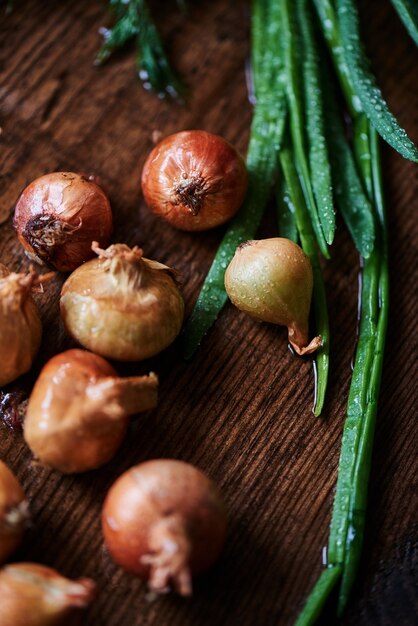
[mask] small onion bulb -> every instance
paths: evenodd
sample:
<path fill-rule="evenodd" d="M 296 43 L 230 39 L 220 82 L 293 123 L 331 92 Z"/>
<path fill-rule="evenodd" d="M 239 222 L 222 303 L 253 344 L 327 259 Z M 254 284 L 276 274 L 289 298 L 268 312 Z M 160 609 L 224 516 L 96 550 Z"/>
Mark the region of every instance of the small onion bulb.
<path fill-rule="evenodd" d="M 113 485 L 107 495 L 102 512 L 102 525 L 105 542 L 112 557 L 121 567 L 148 581 L 150 589 L 158 593 L 164 593 L 171 587 L 181 595 L 190 595 L 192 591 L 191 577 L 209 568 L 219 556 L 226 537 L 227 519 L 224 505 L 216 485 L 192 465 L 176 460 L 152 460 L 133 467 L 122 475 Z"/>
<path fill-rule="evenodd" d="M 200 231 L 223 224 L 235 214 L 243 202 L 247 188 L 247 174 L 245 162 L 235 148 L 221 137 L 205 131 L 194 130 L 180 132 L 167 137 L 157 144 L 148 157 L 142 172 L 142 189 L 146 203 L 152 211 L 179 229 L 190 231 Z"/>
<path fill-rule="evenodd" d="M 155 261 L 145 259 L 141 250 L 136 247 L 130 248 L 124 244 L 113 244 L 106 250 L 101 250 L 94 242 L 93 247 L 99 257 L 81 266 L 71 274 L 63 286 L 60 300 L 61 314 L 66 328 L 70 335 L 84 347 L 105 357 L 125 361 L 141 360 L 156 355 L 174 341 L 181 329 L 184 313 L 183 299 L 174 279 L 174 272 L 166 266 Z"/>
<path fill-rule="evenodd" d="M 50 275 L 41 277 L 32 271 L 27 275 L 19 273 L 11 273 L 5 266 L 1 266 L 0 273 L 0 386 L 8 384 L 30 369 L 40 346 L 42 333 L 42 326 L 36 305 L 30 294 L 34 286 L 49 279 Z"/>
<path fill-rule="evenodd" d="M 313 274 L 309 259 L 300 247 L 292 241 L 282 238 L 272 238 L 255 241 L 249 241 L 238 247 L 225 275 L 225 288 L 232 303 L 238 308 L 257 320 L 287 326 L 289 343 L 299 355 L 311 354 L 321 345 L 321 337 L 315 337 L 310 343 L 308 336 L 308 322 L 313 286 Z"/>
<path fill-rule="evenodd" d="M 108 198 L 102 189 L 92 180 L 73 172 L 54 172 L 36 179 L 25 188 L 17 202 L 14 217 L 14 225 L 21 243 L 30 258 L 59 271 L 67 272 L 73 270 L 92 257 L 91 242 L 96 239 L 101 245 L 107 245 L 112 231 L 112 213 Z"/>
<path fill-rule="evenodd" d="M 4 462 L 0 460 L 0 563 L 5 562 L 18 546 L 22 539 L 29 520 L 29 505 L 24 492 L 17 479 Z M 4 623 L 0 619 L 0 624 Z"/>
<path fill-rule="evenodd" d="M 155 407 L 157 402 L 157 390 L 158 380 L 155 375 L 120 378 L 115 371 L 102 357 L 83 350 L 72 349 L 53 357 L 43 368 L 30 396 L 24 427 L 24 435 L 26 442 L 40 462 L 65 473 L 81 472 L 97 468 L 110 460 L 120 445 L 127 431 L 130 416 Z"/>
<path fill-rule="evenodd" d="M 67 579 L 51 568 L 33 563 L 19 563 L 5 566 L 0 571 L 0 626 L 67 626 L 74 623 L 73 618 L 94 599 L 96 588 L 94 581 L 85 578 L 74 581 Z"/>

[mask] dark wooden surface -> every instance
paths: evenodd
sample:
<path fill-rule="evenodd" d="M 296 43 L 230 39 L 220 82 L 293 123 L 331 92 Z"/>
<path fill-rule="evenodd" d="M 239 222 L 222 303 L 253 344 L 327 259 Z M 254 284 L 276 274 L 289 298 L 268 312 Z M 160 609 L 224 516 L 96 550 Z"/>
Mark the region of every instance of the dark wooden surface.
<path fill-rule="evenodd" d="M 283 329 L 255 323 L 228 305 L 191 364 L 183 363 L 177 344 L 155 360 L 120 371 L 157 370 L 162 381 L 158 410 L 135 421 L 125 444 L 108 467 L 71 478 L 35 465 L 20 435 L 0 426 L 0 455 L 16 472 L 30 497 L 34 523 L 15 559 L 45 562 L 72 577 L 88 575 L 96 579 L 101 592 L 85 618 L 89 626 L 291 625 L 321 569 L 321 554 L 327 538 L 355 337 L 358 261 L 346 234 L 339 228 L 333 258 L 325 270 L 332 330 L 331 373 L 328 399 L 322 419 L 312 416 L 313 379 L 311 362 L 291 357 Z M 119 55 L 100 70 L 91 64 L 100 42 L 97 29 L 106 22 L 105 1 L 16 1 L 12 15 L 0 18 L 0 112 L 1 118 L 0 261 L 19 271 L 29 266 L 14 234 L 10 217 L 19 192 L 30 180 L 53 169 L 92 172 L 101 176 L 110 194 L 116 224 L 114 240 L 142 245 L 147 256 L 176 267 L 180 273 L 189 312 L 221 235 L 221 229 L 198 235 L 181 233 L 151 217 L 140 196 L 140 169 L 151 146 L 151 134 L 155 128 L 164 134 L 188 128 L 201 128 L 222 134 L 245 153 L 251 114 L 246 92 L 244 65 L 248 55 L 249 8 L 245 2 L 208 1 L 193 4 L 186 19 L 171 2 L 153 3 L 173 60 L 190 85 L 192 96 L 187 108 L 168 103 L 144 91 L 135 79 L 133 51 Z M 413 625 L 414 619 L 413 583 L 417 557 L 414 415 L 416 408 L 416 289 L 414 273 L 417 237 L 417 168 L 385 148 L 383 162 L 390 222 L 391 296 L 390 323 L 374 453 L 364 558 L 344 625 Z M 229 539 L 218 565 L 196 582 L 194 598 L 186 601 L 172 596 L 148 603 L 144 585 L 117 570 L 103 550 L 99 520 L 102 501 L 109 486 L 122 471 L 143 459 L 172 456 L 195 463 L 219 483 L 230 511 Z M 377 76 L 392 107 L 414 139 L 418 142 L 417 53 L 388 2 L 362 2 L 367 45 Z M 53 354 L 71 345 L 58 318 L 59 276 L 38 299 L 44 323 L 44 340 L 33 372 L 16 386 L 28 390 L 41 365 Z M 274 217 L 268 217 L 259 236 L 275 235 Z M 331 616 L 322 623 L 338 623 Z"/>

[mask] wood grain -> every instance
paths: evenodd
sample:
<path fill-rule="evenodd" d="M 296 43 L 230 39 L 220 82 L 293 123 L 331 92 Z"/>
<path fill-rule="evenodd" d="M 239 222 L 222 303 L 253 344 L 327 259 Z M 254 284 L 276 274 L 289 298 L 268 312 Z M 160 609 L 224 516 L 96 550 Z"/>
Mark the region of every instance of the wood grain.
<path fill-rule="evenodd" d="M 292 357 L 287 348 L 285 330 L 255 323 L 228 305 L 191 363 L 182 362 L 178 343 L 152 362 L 118 369 L 122 372 L 158 371 L 161 381 L 159 408 L 133 422 L 128 439 L 113 461 L 105 469 L 67 478 L 34 464 L 20 434 L 0 426 L 0 454 L 16 472 L 30 497 L 34 523 L 15 559 L 41 561 L 73 577 L 88 575 L 97 581 L 101 592 L 85 618 L 90 626 L 291 625 L 321 569 L 322 548 L 327 541 L 356 326 L 358 260 L 347 235 L 340 224 L 332 260 L 325 269 L 332 333 L 330 391 L 322 419 L 312 416 L 313 382 L 311 362 Z M 101 177 L 109 191 L 115 216 L 115 240 L 143 246 L 145 254 L 179 269 L 189 313 L 223 230 L 195 235 L 178 232 L 154 218 L 147 210 L 140 195 L 140 170 L 150 148 L 154 128 L 165 134 L 188 128 L 200 128 L 221 134 L 245 153 L 251 116 L 243 71 L 249 50 L 249 8 L 246 2 L 207 1 L 191 4 L 188 16 L 182 16 L 174 3 L 156 2 L 152 5 L 177 68 L 187 80 L 192 96 L 186 107 L 163 101 L 144 91 L 135 78 L 134 51 L 119 54 L 101 69 L 91 63 L 100 44 L 98 28 L 106 22 L 105 1 L 16 1 L 13 13 L 0 21 L 0 109 L 2 133 L 0 137 L 0 261 L 18 271 L 29 266 L 12 230 L 11 215 L 19 192 L 30 180 L 46 172 L 60 169 L 93 172 Z M 366 544 L 358 583 L 342 625 L 411 625 L 416 611 L 413 586 L 417 563 L 416 448 L 414 429 L 417 319 L 414 269 L 417 240 L 417 167 L 385 148 L 384 173 L 390 218 L 391 299 L 390 324 L 371 478 Z M 230 514 L 229 540 L 219 564 L 195 583 L 194 599 L 186 601 L 170 595 L 150 604 L 144 586 L 116 568 L 103 549 L 100 528 L 100 508 L 107 489 L 121 472 L 144 459 L 173 456 L 196 464 L 220 483 Z M 375 71 L 392 108 L 414 140 L 418 142 L 417 52 L 388 2 L 362 2 L 366 44 Z M 44 343 L 32 373 L 11 387 L 28 391 L 42 364 L 53 354 L 72 345 L 58 318 L 58 295 L 64 277 L 58 276 L 38 300 L 44 324 Z M 259 237 L 275 235 L 273 206 L 260 230 Z M 336 624 L 331 615 L 323 623 Z"/>

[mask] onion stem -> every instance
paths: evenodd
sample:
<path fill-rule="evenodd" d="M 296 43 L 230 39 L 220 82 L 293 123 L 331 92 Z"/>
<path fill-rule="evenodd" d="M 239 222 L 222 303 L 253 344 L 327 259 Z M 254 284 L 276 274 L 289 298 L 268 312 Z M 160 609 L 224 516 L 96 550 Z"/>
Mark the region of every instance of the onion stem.
<path fill-rule="evenodd" d="M 290 147 L 286 146 L 280 153 L 280 161 L 286 186 L 286 190 L 291 201 L 302 248 L 309 258 L 312 266 L 314 278 L 313 298 L 316 324 L 316 333 L 322 338 L 322 343 L 317 352 L 317 393 L 314 414 L 319 417 L 323 408 L 328 378 L 329 364 L 329 324 L 325 288 L 316 245 L 315 237 L 309 216 L 305 199 L 294 162 L 294 157 Z"/>

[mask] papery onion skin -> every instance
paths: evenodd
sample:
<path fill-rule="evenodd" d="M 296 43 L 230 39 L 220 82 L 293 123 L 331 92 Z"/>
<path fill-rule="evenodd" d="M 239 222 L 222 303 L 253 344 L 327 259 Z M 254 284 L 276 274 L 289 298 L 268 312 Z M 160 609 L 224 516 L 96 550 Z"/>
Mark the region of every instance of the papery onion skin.
<path fill-rule="evenodd" d="M 173 271 L 161 264 L 142 257 L 142 251 L 136 248 L 131 249 L 124 244 L 114 244 L 105 251 L 99 251 L 100 257 L 85 264 L 72 273 L 63 285 L 60 302 L 61 313 L 66 329 L 73 338 L 84 347 L 107 358 L 125 361 L 134 361 L 146 359 L 159 353 L 174 341 L 180 331 L 184 315 L 184 301 L 173 277 Z"/>
<path fill-rule="evenodd" d="M 200 231 L 215 227 L 226 222 L 237 212 L 245 197 L 248 182 L 245 162 L 235 148 L 221 137 L 205 131 L 194 130 L 180 132 L 165 138 L 154 148 L 148 157 L 142 172 L 142 189 L 145 200 L 152 211 L 179 229 L 190 231 Z"/>
<path fill-rule="evenodd" d="M 241 310 L 258 320 L 288 327 L 289 342 L 299 355 L 311 353 L 321 345 L 321 339 L 317 336 L 310 343 L 308 339 L 309 327 L 308 321 L 313 287 L 313 273 L 309 258 L 297 244 L 285 238 L 272 238 L 268 239 L 249 241 L 238 247 L 234 256 L 225 273 L 225 287 L 231 302 Z"/>
<path fill-rule="evenodd" d="M 227 527 L 227 519 L 224 505 L 216 485 L 192 465 L 176 460 L 159 459 L 145 462 L 128 470 L 114 483 L 107 495 L 102 512 L 102 527 L 106 545 L 113 559 L 122 567 L 148 581 L 150 588 L 157 592 L 165 592 L 171 587 L 182 595 L 191 595 L 191 577 L 208 569 L 217 559 L 225 542 Z"/>
<path fill-rule="evenodd" d="M 21 542 L 30 517 L 29 512 L 29 505 L 24 492 L 17 479 L 12 472 L 3 461 L 0 461 L 0 564 L 4 563 L 15 550 Z M 1 604 L 1 595 L 0 597 L 0 606 Z"/>
<path fill-rule="evenodd" d="M 94 469 L 108 462 L 114 455 L 126 434 L 130 415 L 156 407 L 158 379 L 155 375 L 125 378 L 119 378 L 116 371 L 101 357 L 85 350 L 73 349 L 54 356 L 43 368 L 30 396 L 24 427 L 25 440 L 39 461 L 64 473 L 75 473 Z"/>
<path fill-rule="evenodd" d="M 19 563 L 6 566 L 0 570 L 0 626 L 67 626 L 78 623 L 80 609 L 86 608 L 95 597 L 96 585 L 91 579 L 85 578 L 74 581 L 67 579 L 51 568 L 33 563 Z"/>
<path fill-rule="evenodd" d="M 42 334 L 42 325 L 36 305 L 30 294 L 32 287 L 39 277 L 33 272 L 26 275 L 9 272 L 3 265 L 0 274 L 0 387 L 11 382 L 30 369 L 40 346 Z"/>
<path fill-rule="evenodd" d="M 25 188 L 17 202 L 14 217 L 14 224 L 19 240 L 31 258 L 59 271 L 66 272 L 72 271 L 93 256 L 91 244 L 94 239 L 102 245 L 107 245 L 112 231 L 112 214 L 109 201 L 103 190 L 92 180 L 73 172 L 54 172 L 36 179 Z"/>

